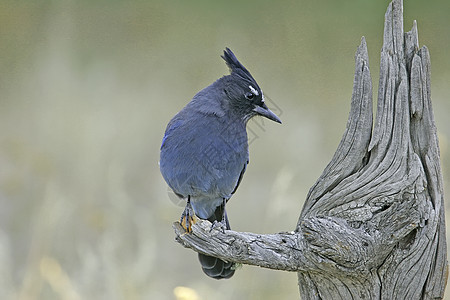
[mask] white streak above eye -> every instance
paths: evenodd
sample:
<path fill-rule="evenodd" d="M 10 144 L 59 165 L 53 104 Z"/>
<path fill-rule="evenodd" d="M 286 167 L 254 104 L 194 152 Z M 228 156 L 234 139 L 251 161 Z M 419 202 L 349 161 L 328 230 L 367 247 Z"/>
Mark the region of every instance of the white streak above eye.
<path fill-rule="evenodd" d="M 254 87 L 250 85 L 249 87 L 252 93 L 257 96 L 259 95 L 259 93 Z"/>

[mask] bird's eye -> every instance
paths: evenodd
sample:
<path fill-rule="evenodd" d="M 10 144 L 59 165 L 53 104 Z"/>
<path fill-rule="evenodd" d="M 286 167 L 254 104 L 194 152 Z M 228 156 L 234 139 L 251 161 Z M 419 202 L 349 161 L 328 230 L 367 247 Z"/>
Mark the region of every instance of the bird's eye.
<path fill-rule="evenodd" d="M 249 100 L 253 99 L 254 98 L 254 94 L 250 92 L 246 92 L 248 93 L 245 93 L 245 98 Z"/>

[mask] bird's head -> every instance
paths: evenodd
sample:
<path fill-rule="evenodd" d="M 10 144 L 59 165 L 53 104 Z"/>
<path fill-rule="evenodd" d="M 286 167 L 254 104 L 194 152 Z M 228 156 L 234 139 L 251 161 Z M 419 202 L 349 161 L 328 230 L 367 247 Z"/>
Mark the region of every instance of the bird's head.
<path fill-rule="evenodd" d="M 281 123 L 279 117 L 268 108 L 265 102 L 264 95 L 262 91 L 250 73 L 238 60 L 232 51 L 227 47 L 222 57 L 225 61 L 230 70 L 231 75 L 224 77 L 224 91 L 228 98 L 231 107 L 237 114 L 242 115 L 246 121 L 252 117 L 258 115 L 265 117 L 276 122 Z"/>

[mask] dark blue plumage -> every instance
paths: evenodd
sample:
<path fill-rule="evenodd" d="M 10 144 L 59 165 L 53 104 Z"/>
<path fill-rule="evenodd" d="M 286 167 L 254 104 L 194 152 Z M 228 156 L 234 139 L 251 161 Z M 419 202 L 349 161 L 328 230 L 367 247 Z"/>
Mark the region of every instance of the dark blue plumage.
<path fill-rule="evenodd" d="M 248 120 L 254 116 L 261 115 L 277 122 L 281 123 L 278 117 L 268 109 L 264 102 L 263 92 L 249 72 L 237 59 L 231 50 L 227 48 L 222 56 L 230 69 L 231 74 L 221 78 L 195 95 L 191 101 L 169 122 L 161 145 L 160 162 L 160 169 L 163 176 L 169 186 L 179 197 L 187 200 L 187 205 L 182 217 L 182 223 L 189 233 L 194 212 L 199 218 L 221 222 L 225 228 L 230 229 L 224 205 L 236 190 L 245 171 L 249 160 L 246 126 Z M 218 279 L 231 277 L 234 273 L 234 264 L 209 256 L 198 254 L 204 271 L 208 276 Z"/>

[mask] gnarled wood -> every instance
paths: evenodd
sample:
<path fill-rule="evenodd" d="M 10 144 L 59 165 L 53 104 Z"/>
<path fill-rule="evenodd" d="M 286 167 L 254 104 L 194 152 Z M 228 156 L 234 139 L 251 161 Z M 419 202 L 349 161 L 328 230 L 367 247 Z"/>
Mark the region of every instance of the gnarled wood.
<path fill-rule="evenodd" d="M 230 261 L 281 270 L 298 272 L 301 299 L 442 299 L 446 283 L 448 268 L 446 248 L 443 188 L 437 135 L 431 106 L 430 87 L 430 58 L 426 47 L 419 48 L 416 22 L 410 32 L 403 33 L 403 4 L 401 0 L 394 0 L 388 7 L 385 17 L 384 41 L 381 53 L 379 87 L 375 123 L 372 131 L 372 87 L 366 43 L 363 37 L 355 58 L 356 65 L 351 108 L 345 132 L 333 158 L 310 191 L 294 232 L 265 235 L 227 231 L 223 233 L 215 229 L 211 231 L 209 222 L 201 221 L 193 227 L 193 234 L 185 234 L 182 228 L 174 224 L 178 241 L 190 249 Z"/>

